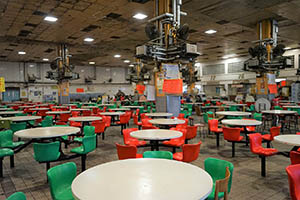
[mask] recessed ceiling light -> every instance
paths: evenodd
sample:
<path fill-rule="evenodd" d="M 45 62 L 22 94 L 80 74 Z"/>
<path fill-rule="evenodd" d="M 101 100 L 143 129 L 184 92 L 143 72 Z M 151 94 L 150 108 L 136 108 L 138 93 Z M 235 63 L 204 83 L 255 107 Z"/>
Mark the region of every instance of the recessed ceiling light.
<path fill-rule="evenodd" d="M 93 42 L 95 40 L 92 38 L 84 38 L 84 41 L 87 42 Z"/>
<path fill-rule="evenodd" d="M 147 15 L 140 13 L 138 13 L 134 15 L 133 18 L 140 19 L 140 20 L 144 19 L 148 17 Z"/>
<path fill-rule="evenodd" d="M 41 60 L 45 61 L 49 61 L 49 59 L 48 58 L 44 58 Z"/>
<path fill-rule="evenodd" d="M 124 63 L 130 63 L 130 60 L 124 60 Z"/>
<path fill-rule="evenodd" d="M 25 55 L 27 53 L 23 51 L 19 51 L 18 54 L 21 55 Z"/>
<path fill-rule="evenodd" d="M 94 61 L 90 61 L 89 63 L 90 65 L 94 65 L 96 63 Z"/>
<path fill-rule="evenodd" d="M 129 67 L 134 67 L 134 65 L 132 64 L 130 64 Z"/>
<path fill-rule="evenodd" d="M 213 34 L 217 32 L 216 30 L 211 29 L 204 32 L 207 34 Z"/>
<path fill-rule="evenodd" d="M 47 16 L 43 19 L 46 21 L 52 22 L 56 22 L 58 19 L 56 17 L 52 16 Z"/>
<path fill-rule="evenodd" d="M 122 56 L 118 54 L 117 54 L 113 56 L 116 58 L 120 58 Z"/>
<path fill-rule="evenodd" d="M 289 50 L 293 48 L 290 47 L 285 47 L 284 50 Z"/>

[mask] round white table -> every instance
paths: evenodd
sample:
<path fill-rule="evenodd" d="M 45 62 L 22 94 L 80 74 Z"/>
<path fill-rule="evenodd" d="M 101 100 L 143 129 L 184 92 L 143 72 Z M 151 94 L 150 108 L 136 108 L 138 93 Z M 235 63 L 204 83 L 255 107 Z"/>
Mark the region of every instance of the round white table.
<path fill-rule="evenodd" d="M 70 109 L 70 111 L 80 111 L 78 112 L 86 111 L 90 111 L 90 109 L 78 108 L 74 108 L 76 109 Z"/>
<path fill-rule="evenodd" d="M 34 128 L 17 131 L 14 135 L 21 138 L 34 139 L 35 139 L 54 138 L 68 135 L 75 134 L 79 132 L 80 132 L 80 128 L 74 127 L 45 127 L 43 128 Z"/>
<path fill-rule="evenodd" d="M 120 117 L 118 116 L 125 114 L 125 112 L 102 112 L 98 114 L 106 116 L 111 116 L 112 120 L 111 120 L 113 125 L 115 125 L 116 120 Z"/>
<path fill-rule="evenodd" d="M 174 115 L 171 113 L 157 112 L 155 113 L 147 113 L 145 114 L 146 116 L 154 118 L 159 117 L 170 117 Z"/>
<path fill-rule="evenodd" d="M 35 108 L 35 106 L 28 105 L 26 106 L 19 106 L 20 109 L 26 109 Z"/>
<path fill-rule="evenodd" d="M 69 111 L 49 111 L 45 113 L 48 115 L 57 115 L 64 114 L 68 114 L 71 112 Z"/>
<path fill-rule="evenodd" d="M 114 104 L 97 104 L 100 106 L 114 106 Z"/>
<path fill-rule="evenodd" d="M 81 108 L 85 109 L 89 109 L 98 108 L 98 106 L 81 106 Z"/>
<path fill-rule="evenodd" d="M 100 198 L 107 200 L 184 200 L 203 200 L 211 193 L 213 184 L 212 178 L 210 176 L 206 171 L 196 166 L 182 162 L 164 159 L 157 159 L 144 158 L 140 159 L 129 159 L 110 162 L 96 166 L 85 171 L 77 176 L 74 180 L 71 187 L 73 195 L 76 200 L 95 200 Z"/>
<path fill-rule="evenodd" d="M 51 105 L 49 104 L 38 104 L 35 106 L 41 107 L 45 107 Z"/>
<path fill-rule="evenodd" d="M 274 139 L 275 141 L 289 145 L 296 146 L 300 146 L 300 135 L 291 134 L 288 134 L 284 135 L 279 135 L 274 137 Z"/>
<path fill-rule="evenodd" d="M 21 111 L 2 111 L 1 113 L 0 111 L 0 116 L 13 116 L 17 114 L 24 113 Z"/>
<path fill-rule="evenodd" d="M 287 108 L 296 109 L 300 109 L 300 106 L 295 106 L 289 105 L 291 106 L 283 106 L 283 108 Z"/>
<path fill-rule="evenodd" d="M 153 119 L 148 121 L 150 122 L 150 123 L 161 126 L 163 128 L 170 128 L 167 126 L 173 125 L 184 124 L 185 122 L 185 120 L 175 119 Z"/>
<path fill-rule="evenodd" d="M 12 108 L 0 108 L 1 113 L 2 111 L 6 111 L 13 110 Z"/>
<path fill-rule="evenodd" d="M 67 106 L 53 106 L 53 108 L 60 109 L 69 109 L 69 107 Z"/>
<path fill-rule="evenodd" d="M 95 121 L 102 120 L 102 117 L 85 116 L 81 117 L 73 117 L 69 118 L 69 121 L 82 122 L 90 122 Z"/>
<path fill-rule="evenodd" d="M 133 109 L 133 110 L 137 109 L 144 108 L 143 106 L 122 106 L 125 108 Z"/>
<path fill-rule="evenodd" d="M 272 121 L 272 126 L 278 126 L 279 124 L 280 119 L 281 117 L 284 122 L 286 117 L 286 116 L 290 115 L 291 116 L 295 116 L 296 119 L 297 117 L 297 113 L 296 111 L 280 110 L 265 110 L 267 111 L 262 111 L 262 114 L 266 114 L 273 115 L 272 118 L 273 118 Z M 281 126 L 281 130 L 283 130 L 283 126 Z"/>
<path fill-rule="evenodd" d="M 242 127 L 247 126 L 258 126 L 262 124 L 262 122 L 257 120 L 243 119 L 229 119 L 227 120 L 222 120 L 221 123 L 227 125 L 234 126 L 238 126 Z"/>
<path fill-rule="evenodd" d="M 14 122 L 24 122 L 31 121 L 43 118 L 40 116 L 15 116 L 17 117 L 13 117 L 1 118 L 5 120 L 10 120 Z"/>
<path fill-rule="evenodd" d="M 51 109 L 49 108 L 33 108 L 28 110 L 35 111 L 46 111 Z"/>
<path fill-rule="evenodd" d="M 149 140 L 151 145 L 151 150 L 159 150 L 159 141 L 169 140 L 171 139 L 178 138 L 182 136 L 182 133 L 179 131 L 170 130 L 160 129 L 148 129 L 146 130 L 140 130 L 131 132 L 130 135 L 135 138 L 145 140 Z"/>
<path fill-rule="evenodd" d="M 117 111 L 130 111 L 130 109 L 128 108 L 113 108 L 108 110 Z"/>
<path fill-rule="evenodd" d="M 251 114 L 250 112 L 246 112 L 232 111 L 220 111 L 215 113 L 217 114 L 215 115 L 228 116 L 250 116 Z"/>

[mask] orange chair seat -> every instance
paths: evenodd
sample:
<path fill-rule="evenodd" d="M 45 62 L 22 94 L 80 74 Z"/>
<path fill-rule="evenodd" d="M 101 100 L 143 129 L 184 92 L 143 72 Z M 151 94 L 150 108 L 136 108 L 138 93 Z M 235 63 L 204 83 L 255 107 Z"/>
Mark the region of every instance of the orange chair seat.
<path fill-rule="evenodd" d="M 270 134 L 264 134 L 266 135 L 262 135 L 262 138 L 265 140 L 272 141 L 271 136 Z"/>
<path fill-rule="evenodd" d="M 256 130 L 257 129 L 253 126 L 250 126 L 246 127 L 247 131 L 250 132 L 255 132 Z"/>
<path fill-rule="evenodd" d="M 141 154 L 136 154 L 136 158 L 143 158 L 143 155 Z"/>
<path fill-rule="evenodd" d="M 169 141 L 164 141 L 163 143 L 164 145 L 173 146 L 179 147 L 183 145 L 184 143 L 182 140 L 178 139 L 173 139 Z"/>
<path fill-rule="evenodd" d="M 245 138 L 242 136 L 238 136 L 240 137 L 236 140 L 232 142 L 237 142 L 244 140 L 243 139 Z M 227 141 L 231 142 L 230 140 Z"/>
<path fill-rule="evenodd" d="M 178 152 L 173 154 L 173 159 L 178 161 L 182 161 L 183 159 L 183 152 Z"/>
<path fill-rule="evenodd" d="M 277 154 L 278 152 L 277 150 L 273 148 L 269 148 L 257 147 L 258 148 L 254 148 L 253 150 L 255 153 L 256 154 L 263 156 L 271 156 Z"/>
<path fill-rule="evenodd" d="M 125 145 L 126 143 L 126 145 L 137 146 L 141 146 L 146 145 L 146 141 L 140 141 L 136 139 L 128 139 L 130 140 L 126 141 Z"/>
<path fill-rule="evenodd" d="M 222 128 L 219 128 L 215 129 L 211 129 L 212 132 L 217 133 L 222 133 L 223 131 L 223 129 Z"/>

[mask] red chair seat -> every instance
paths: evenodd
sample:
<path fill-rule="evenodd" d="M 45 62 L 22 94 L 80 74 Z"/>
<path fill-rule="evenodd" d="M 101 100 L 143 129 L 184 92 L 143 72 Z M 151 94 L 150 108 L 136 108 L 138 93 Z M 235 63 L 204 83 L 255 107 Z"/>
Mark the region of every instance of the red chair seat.
<path fill-rule="evenodd" d="M 173 154 L 173 159 L 178 161 L 182 161 L 183 159 L 183 152 L 178 152 Z"/>
<path fill-rule="evenodd" d="M 277 150 L 273 148 L 269 148 L 257 147 L 258 148 L 254 148 L 253 151 L 255 151 L 256 154 L 263 156 L 271 156 L 277 154 L 278 152 Z"/>
<path fill-rule="evenodd" d="M 238 140 L 233 141 L 227 140 L 230 142 L 238 142 L 243 140 L 245 138 L 242 136 L 238 136 L 240 137 L 236 139 Z"/>
<path fill-rule="evenodd" d="M 255 132 L 256 130 L 257 129 L 253 126 L 250 126 L 246 127 L 247 131 L 250 132 Z"/>
<path fill-rule="evenodd" d="M 126 145 L 137 146 L 142 146 L 146 145 L 146 141 L 140 141 L 136 139 L 130 139 L 125 142 Z"/>
<path fill-rule="evenodd" d="M 169 141 L 164 141 L 163 143 L 164 145 L 173 146 L 179 147 L 183 145 L 184 143 L 185 142 L 180 139 L 173 139 Z"/>
<path fill-rule="evenodd" d="M 269 134 L 264 134 L 266 135 L 262 135 L 263 140 L 273 141 L 272 140 L 271 135 Z"/>
<path fill-rule="evenodd" d="M 143 155 L 141 154 L 136 154 L 136 158 L 143 158 Z"/>
<path fill-rule="evenodd" d="M 296 135 L 300 135 L 300 132 L 297 132 Z"/>

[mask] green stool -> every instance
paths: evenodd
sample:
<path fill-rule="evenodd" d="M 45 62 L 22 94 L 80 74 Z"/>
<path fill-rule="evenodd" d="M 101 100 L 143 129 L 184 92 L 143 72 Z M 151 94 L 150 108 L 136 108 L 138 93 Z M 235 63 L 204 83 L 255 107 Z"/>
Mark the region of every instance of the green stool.
<path fill-rule="evenodd" d="M 77 168 L 75 163 L 73 162 L 69 162 L 53 167 L 47 171 L 47 175 L 49 182 L 50 190 L 52 199 L 55 200 L 74 200 L 71 189 L 71 185 L 77 174 Z"/>
<path fill-rule="evenodd" d="M 84 126 L 84 131 L 83 129 L 84 135 L 85 136 L 91 136 L 95 135 L 95 127 L 93 126 Z M 83 139 L 83 137 L 76 137 L 75 136 L 74 141 L 82 143 Z"/>
<path fill-rule="evenodd" d="M 155 158 L 168 159 L 172 160 L 173 158 L 173 156 L 171 152 L 167 151 L 147 151 L 143 153 L 143 158 Z"/>
<path fill-rule="evenodd" d="M 4 157 L 9 156 L 10 156 L 11 160 L 13 158 L 14 152 L 12 149 L 4 148 L 2 149 L 0 149 L 0 177 L 3 177 L 3 161 Z M 12 165 L 12 162 L 11 163 Z"/>
<path fill-rule="evenodd" d="M 75 153 L 81 155 L 81 158 L 82 172 L 85 171 L 86 167 L 86 155 L 90 152 L 94 151 L 96 148 L 96 135 L 91 135 L 93 136 L 84 136 L 82 141 L 82 145 L 80 147 L 74 148 L 70 151 L 73 153 Z"/>
<path fill-rule="evenodd" d="M 22 192 L 15 192 L 15 193 L 8 197 L 6 200 L 26 200 L 26 197 L 24 193 Z"/>
<path fill-rule="evenodd" d="M 230 176 L 228 184 L 228 194 L 229 194 L 231 190 L 232 180 L 233 171 L 234 167 L 232 163 L 224 160 L 213 158 L 207 158 L 206 160 L 205 158 L 204 165 L 205 171 L 209 173 L 213 180 L 213 188 L 211 194 L 206 198 L 209 200 L 214 200 L 215 188 L 216 181 L 225 178 L 226 167 L 228 167 L 230 172 Z M 218 195 L 218 199 L 220 199 L 224 197 L 224 193 L 219 193 Z"/>

